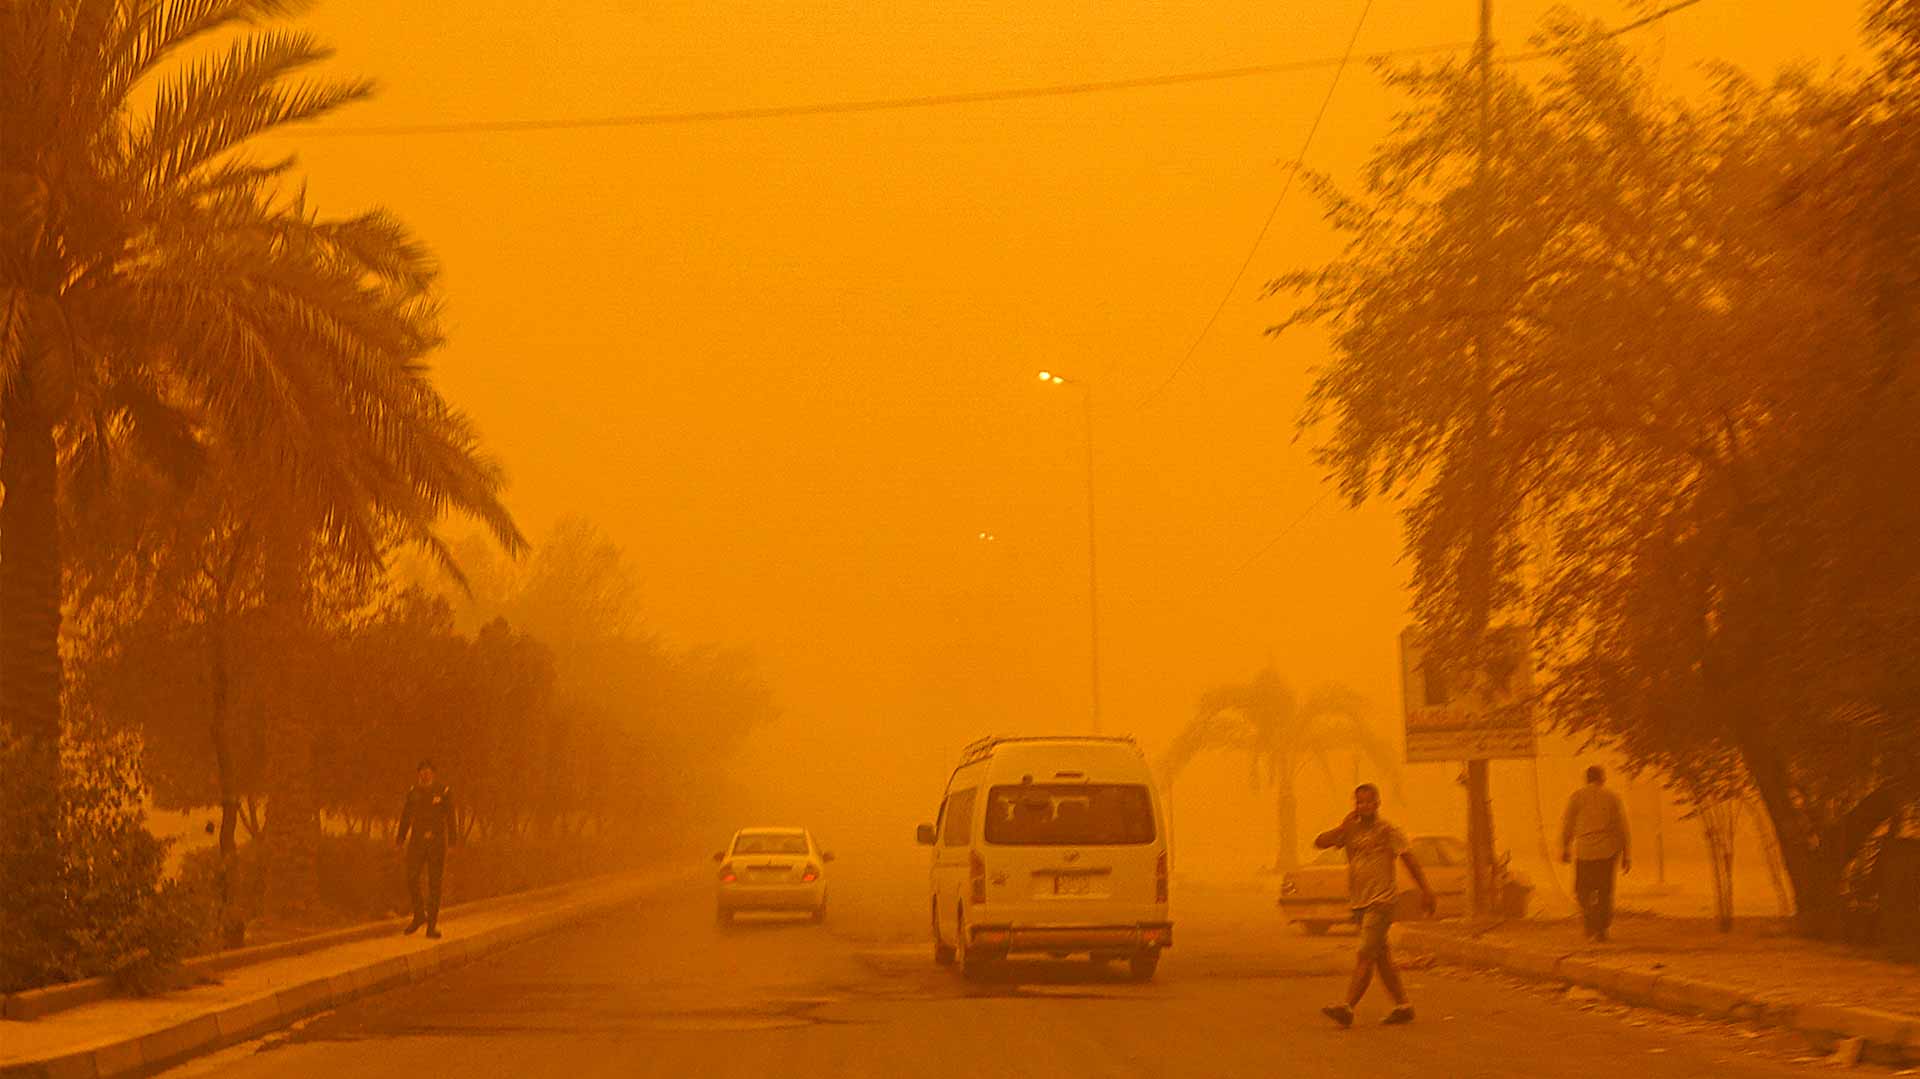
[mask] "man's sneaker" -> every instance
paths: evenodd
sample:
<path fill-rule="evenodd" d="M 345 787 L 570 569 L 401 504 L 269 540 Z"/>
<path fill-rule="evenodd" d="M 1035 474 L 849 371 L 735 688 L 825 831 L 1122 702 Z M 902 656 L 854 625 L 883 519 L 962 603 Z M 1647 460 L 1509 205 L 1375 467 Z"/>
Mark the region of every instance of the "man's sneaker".
<path fill-rule="evenodd" d="M 441 939 L 442 935 L 440 931 L 435 927 L 429 927 L 424 936 L 428 939 Z"/>
<path fill-rule="evenodd" d="M 1321 1009 L 1322 1013 L 1341 1027 L 1346 1028 L 1350 1027 L 1354 1017 L 1352 1009 L 1348 1006 L 1343 1004 L 1327 1005 Z"/>
<path fill-rule="evenodd" d="M 1382 1021 L 1384 1025 L 1399 1025 L 1412 1022 L 1414 1018 L 1414 1009 L 1409 1005 L 1400 1005 L 1395 1007 L 1386 1015 Z"/>
<path fill-rule="evenodd" d="M 416 917 L 408 925 L 402 933 L 409 935 L 419 930 L 425 923 L 425 919 Z"/>

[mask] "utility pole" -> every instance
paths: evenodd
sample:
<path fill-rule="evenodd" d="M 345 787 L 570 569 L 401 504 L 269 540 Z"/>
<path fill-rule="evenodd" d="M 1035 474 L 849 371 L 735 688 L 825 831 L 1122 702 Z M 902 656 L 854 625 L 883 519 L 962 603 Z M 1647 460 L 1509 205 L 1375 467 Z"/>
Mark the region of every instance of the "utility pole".
<path fill-rule="evenodd" d="M 1085 410 L 1086 494 L 1088 533 L 1088 573 L 1090 628 L 1090 669 L 1092 728 L 1094 734 L 1102 733 L 1100 660 L 1099 655 L 1099 624 L 1096 551 L 1093 412 L 1091 385 L 1082 383 Z"/>
<path fill-rule="evenodd" d="M 1491 132 L 1492 52 L 1492 0 L 1480 0 L 1476 61 L 1479 76 L 1476 163 L 1476 289 L 1473 435 L 1467 451 L 1474 454 L 1475 518 L 1462 569 L 1470 618 L 1469 628 L 1478 660 L 1484 665 L 1492 612 L 1493 540 L 1489 516 L 1490 480 L 1486 445 L 1491 433 L 1491 366 L 1489 362 L 1488 316 L 1492 210 L 1487 179 Z M 1494 867 L 1494 843 L 1488 760 L 1468 760 L 1465 781 L 1468 803 L 1469 890 L 1473 915 L 1483 918 L 1495 915 L 1499 908 Z"/>
<path fill-rule="evenodd" d="M 1102 732 L 1097 559 L 1097 538 L 1095 504 L 1093 407 L 1091 383 L 1047 370 L 1038 373 L 1042 384 L 1057 386 L 1073 386 L 1083 393 L 1085 432 L 1085 493 L 1087 512 L 1087 566 L 1088 570 L 1091 713 L 1092 733 L 1098 734 Z"/>

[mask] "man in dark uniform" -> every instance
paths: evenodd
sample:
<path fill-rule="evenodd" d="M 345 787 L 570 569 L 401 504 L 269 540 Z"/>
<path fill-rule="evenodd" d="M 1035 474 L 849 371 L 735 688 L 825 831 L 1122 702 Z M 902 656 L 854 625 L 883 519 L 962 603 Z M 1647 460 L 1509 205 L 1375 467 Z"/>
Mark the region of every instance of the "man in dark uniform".
<path fill-rule="evenodd" d="M 396 845 L 406 850 L 406 874 L 411 894 L 413 919 L 404 932 L 410 935 L 425 924 L 427 939 L 440 939 L 437 923 L 441 898 L 444 861 L 447 848 L 457 842 L 452 795 L 447 785 L 436 783 L 433 761 L 424 759 L 417 765 L 417 784 L 408 791 L 399 823 Z M 427 877 L 427 891 L 423 898 L 420 879 L 423 868 Z"/>

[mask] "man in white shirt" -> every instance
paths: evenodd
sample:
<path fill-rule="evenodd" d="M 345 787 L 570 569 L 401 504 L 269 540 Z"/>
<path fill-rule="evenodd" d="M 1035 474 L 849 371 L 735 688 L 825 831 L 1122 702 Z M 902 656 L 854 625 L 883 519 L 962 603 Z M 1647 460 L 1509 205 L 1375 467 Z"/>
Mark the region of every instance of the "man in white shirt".
<path fill-rule="evenodd" d="M 1571 795 L 1562 821 L 1563 861 L 1575 863 L 1575 894 L 1583 912 L 1588 939 L 1606 942 L 1612 918 L 1616 859 L 1620 873 L 1630 872 L 1631 864 L 1628 823 L 1620 798 L 1605 788 L 1604 769 L 1593 765 L 1586 770 L 1587 784 Z"/>
<path fill-rule="evenodd" d="M 1364 995 L 1376 971 L 1395 1005 L 1382 1022 L 1391 1025 L 1409 1023 L 1415 1018 L 1387 940 L 1397 898 L 1396 862 L 1404 865 L 1421 892 L 1422 912 L 1431 917 L 1437 905 L 1435 896 L 1402 830 L 1379 817 L 1380 795 L 1374 784 L 1361 784 L 1354 792 L 1355 809 L 1336 827 L 1320 834 L 1314 842 L 1317 849 L 1342 848 L 1347 856 L 1351 910 L 1359 932 L 1358 956 L 1345 999 L 1321 1010 L 1343 1029 L 1353 1024 L 1354 1008 Z"/>

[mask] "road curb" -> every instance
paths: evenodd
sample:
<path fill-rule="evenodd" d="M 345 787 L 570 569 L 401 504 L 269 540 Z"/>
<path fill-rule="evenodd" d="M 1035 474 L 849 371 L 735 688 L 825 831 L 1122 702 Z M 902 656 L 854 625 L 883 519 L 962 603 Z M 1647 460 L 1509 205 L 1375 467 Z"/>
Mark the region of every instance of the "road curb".
<path fill-rule="evenodd" d="M 291 939 L 194 956 L 182 962 L 177 976 L 181 986 L 189 985 L 199 976 L 388 935 L 404 924 L 406 917 L 395 917 Z M 119 994 L 116 980 L 111 975 L 0 996 L 0 1019 L 27 1021 L 109 999 Z M 592 884 L 591 879 L 475 899 L 444 908 L 443 915 L 452 918 L 511 904 L 533 901 Z"/>
<path fill-rule="evenodd" d="M 347 971 L 292 984 L 250 1000 L 211 1006 L 206 1012 L 158 1029 L 132 1033 L 54 1056 L 0 1065 L 0 1079 L 104 1079 L 151 1074 L 192 1058 L 246 1041 L 365 996 L 404 984 L 422 982 L 451 969 L 586 918 L 633 903 L 673 883 L 671 879 L 653 878 L 628 884 L 555 910 L 543 910 L 470 939 L 455 937 L 402 956 L 382 958 Z"/>
<path fill-rule="evenodd" d="M 1715 1019 L 1739 1019 L 1795 1030 L 1824 1051 L 1850 1039 L 1861 1039 L 1864 1058 L 1893 1065 L 1920 1063 L 1920 1016 L 1842 1005 L 1796 1001 L 1723 984 L 1608 963 L 1591 957 L 1531 949 L 1419 927 L 1395 927 L 1400 946 L 1449 962 L 1499 970 L 1538 981 L 1581 986 L 1636 1006 Z"/>

